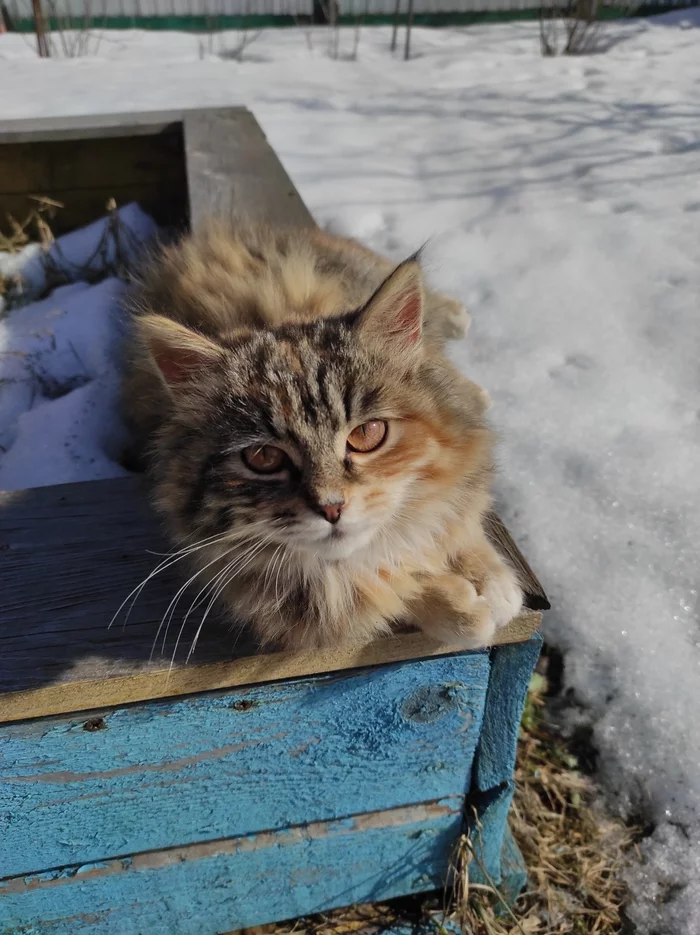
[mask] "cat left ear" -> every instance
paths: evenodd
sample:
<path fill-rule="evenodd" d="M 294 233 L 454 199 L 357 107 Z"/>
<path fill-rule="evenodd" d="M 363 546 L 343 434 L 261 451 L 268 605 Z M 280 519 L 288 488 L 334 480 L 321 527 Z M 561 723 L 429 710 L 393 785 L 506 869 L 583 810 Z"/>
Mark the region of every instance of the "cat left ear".
<path fill-rule="evenodd" d="M 136 322 L 140 336 L 167 385 L 171 390 L 221 361 L 224 355 L 223 349 L 206 337 L 164 316 L 152 314 L 144 316 Z"/>
<path fill-rule="evenodd" d="M 399 265 L 378 289 L 361 312 L 359 324 L 361 333 L 407 350 L 419 344 L 422 335 L 424 298 L 421 268 L 416 257 L 412 257 Z"/>

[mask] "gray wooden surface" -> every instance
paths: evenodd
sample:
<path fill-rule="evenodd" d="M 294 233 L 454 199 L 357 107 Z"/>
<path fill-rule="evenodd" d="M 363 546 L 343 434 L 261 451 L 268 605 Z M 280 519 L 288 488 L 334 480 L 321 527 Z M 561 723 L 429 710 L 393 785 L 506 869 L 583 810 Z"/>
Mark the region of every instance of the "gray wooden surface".
<path fill-rule="evenodd" d="M 190 202 L 190 223 L 195 228 L 204 217 L 211 215 L 229 216 L 233 214 L 291 226 L 307 226 L 315 223 L 275 153 L 269 145 L 258 123 L 249 111 L 241 109 L 227 109 L 216 111 L 203 111 L 189 114 L 184 117 L 185 144 Z"/>
<path fill-rule="evenodd" d="M 183 123 L 185 116 L 193 111 L 176 108 L 168 111 L 153 111 L 117 112 L 113 113 L 0 120 L 0 144 L 11 143 L 33 142 L 124 136 L 147 135 L 159 133 Z"/>
<path fill-rule="evenodd" d="M 0 692 L 25 690 L 49 684 L 118 677 L 137 672 L 158 671 L 169 666 L 183 617 L 198 589 L 182 598 L 163 648 L 162 635 L 150 660 L 158 625 L 183 579 L 183 562 L 155 577 L 141 593 L 127 619 L 124 610 L 109 630 L 108 625 L 124 599 L 158 565 L 168 548 L 148 501 L 146 481 L 138 476 L 121 479 L 37 488 L 17 493 L 0 493 Z M 193 663 L 201 665 L 231 661 L 255 652 L 250 641 L 211 616 L 200 637 Z M 521 574 L 533 608 L 542 609 L 545 599 L 540 585 L 523 563 Z M 182 666 L 201 617 L 201 609 L 189 619 L 175 660 Z M 506 555 L 519 556 L 518 550 L 501 524 L 494 522 L 493 531 L 498 546 Z"/>

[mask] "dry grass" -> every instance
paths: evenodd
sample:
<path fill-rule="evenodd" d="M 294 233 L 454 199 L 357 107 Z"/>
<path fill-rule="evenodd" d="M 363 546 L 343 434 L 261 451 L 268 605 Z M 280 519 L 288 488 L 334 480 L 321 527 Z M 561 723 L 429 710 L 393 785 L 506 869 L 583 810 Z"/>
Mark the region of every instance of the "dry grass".
<path fill-rule="evenodd" d="M 0 275 L 0 297 L 5 296 L 7 310 L 28 301 L 42 298 L 58 286 L 80 281 L 94 284 L 109 276 L 129 279 L 133 268 L 144 248 L 136 236 L 121 219 L 115 199 L 110 197 L 105 204 L 105 224 L 103 232 L 89 256 L 82 263 L 73 263 L 63 253 L 51 230 L 50 221 L 63 204 L 43 196 L 31 196 L 36 205 L 21 223 L 10 216 L 6 217 L 9 233 L 0 234 L 0 252 L 17 253 L 29 244 L 39 244 L 42 248 L 42 258 L 44 281 L 40 292 L 28 294 L 20 275 Z"/>
<path fill-rule="evenodd" d="M 529 889 L 517 902 L 513 916 L 507 914 L 495 894 L 469 892 L 461 914 L 467 931 L 479 935 L 617 935 L 623 928 L 622 908 L 625 900 L 625 890 L 620 873 L 626 854 L 634 844 L 635 830 L 605 815 L 596 804 L 596 790 L 591 780 L 580 771 L 577 759 L 543 717 L 545 681 L 541 676 L 534 676 L 521 729 L 515 778 L 517 790 L 511 813 L 510 825 L 527 865 L 530 881 Z"/>
<path fill-rule="evenodd" d="M 580 771 L 578 761 L 543 716 L 546 681 L 539 674 L 533 678 L 522 726 L 515 777 L 517 789 L 511 815 L 511 827 L 528 867 L 530 886 L 510 911 L 493 887 L 469 885 L 469 866 L 474 857 L 470 842 L 465 836 L 460 843 L 453 893 L 448 894 L 449 910 L 443 909 L 443 896 L 418 897 L 382 904 L 357 906 L 286 923 L 245 930 L 240 935 L 349 935 L 355 933 L 375 935 L 402 924 L 417 933 L 477 935 L 617 935 L 623 931 L 622 909 L 626 891 L 619 875 L 626 854 L 634 844 L 635 831 L 603 814 L 596 804 L 596 791 L 592 781 Z"/>
<path fill-rule="evenodd" d="M 51 199 L 41 196 L 32 197 L 36 204 L 22 221 L 18 221 L 10 215 L 5 216 L 9 233 L 4 234 L 0 230 L 0 252 L 11 253 L 17 253 L 29 243 L 40 243 L 46 250 L 50 247 L 54 240 L 49 221 L 63 205 Z M 17 288 L 17 283 L 14 277 L 6 277 L 0 271 L 0 298 L 10 293 Z"/>
<path fill-rule="evenodd" d="M 0 230 L 0 251 L 14 253 L 18 251 L 31 242 L 36 242 L 48 247 L 54 240 L 48 221 L 55 215 L 56 210 L 64 207 L 61 203 L 43 196 L 32 196 L 32 200 L 36 202 L 36 205 L 21 222 L 8 215 L 6 219 L 10 234 L 4 234 Z"/>

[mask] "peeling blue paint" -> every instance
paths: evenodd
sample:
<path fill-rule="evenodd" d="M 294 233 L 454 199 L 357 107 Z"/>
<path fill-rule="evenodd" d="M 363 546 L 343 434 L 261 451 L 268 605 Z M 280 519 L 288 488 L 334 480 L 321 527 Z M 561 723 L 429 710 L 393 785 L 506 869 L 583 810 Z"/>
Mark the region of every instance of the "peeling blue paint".
<path fill-rule="evenodd" d="M 0 900 L 0 935 L 111 935 L 208 935 L 263 923 L 272 919 L 285 919 L 355 902 L 383 899 L 441 885 L 446 873 L 450 851 L 462 823 L 459 798 L 444 813 L 418 821 L 375 828 L 352 829 L 346 821 L 333 823 L 326 834 L 284 846 L 267 846 L 242 843 L 241 851 L 175 862 L 151 869 L 147 867 L 81 881 L 75 876 L 68 884 L 6 895 Z M 428 828 L 432 833 L 416 838 L 415 831 Z"/>
<path fill-rule="evenodd" d="M 87 716 L 56 719 L 39 732 L 33 723 L 8 725 L 0 729 L 3 756 L 0 762 L 0 813 L 10 812 L 14 820 L 3 829 L 0 875 L 4 877 L 190 843 L 235 836 L 439 798 L 466 790 L 480 729 L 489 671 L 488 655 L 479 653 L 386 666 L 348 675 L 308 679 L 121 708 L 103 715 L 110 729 L 91 732 L 79 729 Z M 415 707 L 415 698 L 429 699 L 428 709 Z M 459 686 L 443 700 L 444 685 Z M 413 719 L 404 716 L 407 705 L 417 714 Z M 253 702 L 242 711 L 234 705 Z"/>
<path fill-rule="evenodd" d="M 463 798 L 467 790 L 481 823 L 480 856 L 490 875 L 515 896 L 525 879 L 523 864 L 506 828 L 517 733 L 524 695 L 541 644 L 538 637 L 526 644 L 372 669 L 151 703 L 101 713 L 109 730 L 84 731 L 85 715 L 0 727 L 0 813 L 3 833 L 0 854 L 0 906 L 0 935 L 205 935 L 285 919 L 351 903 L 384 899 L 442 885 L 462 821 Z"/>

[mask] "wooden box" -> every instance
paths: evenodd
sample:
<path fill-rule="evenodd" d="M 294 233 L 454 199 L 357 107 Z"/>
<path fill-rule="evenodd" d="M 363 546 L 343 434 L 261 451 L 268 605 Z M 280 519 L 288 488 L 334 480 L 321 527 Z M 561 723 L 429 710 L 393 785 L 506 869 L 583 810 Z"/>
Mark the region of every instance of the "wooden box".
<path fill-rule="evenodd" d="M 480 856 L 471 879 L 493 880 L 513 897 L 525 881 L 524 868 L 506 829 L 517 735 L 526 690 L 541 645 L 537 629 L 547 598 L 503 526 L 493 517 L 490 534 L 519 569 L 530 609 L 499 634 L 500 644 L 489 651 L 455 653 L 409 632 L 362 649 L 261 655 L 210 630 L 190 665 L 151 654 L 154 634 L 178 582 L 177 567 L 159 576 L 139 597 L 125 625 L 107 626 L 126 594 L 147 575 L 166 548 L 140 477 L 0 493 L 0 933 L 21 935 L 210 935 L 341 906 L 440 888 L 465 826 Z M 132 173 L 159 152 L 157 179 L 172 204 L 150 209 L 170 223 L 196 222 L 213 204 L 288 223 L 313 222 L 250 113 L 233 111 L 103 118 L 0 127 L 0 167 L 16 161 L 20 146 L 26 166 L 54 166 L 32 192 L 58 197 L 57 178 L 74 199 L 76 224 L 95 219 L 105 196 L 130 200 Z M 85 165 L 78 140 L 90 148 L 109 137 L 123 155 L 121 196 L 96 165 L 89 180 L 55 169 L 70 151 L 74 166 Z"/>

